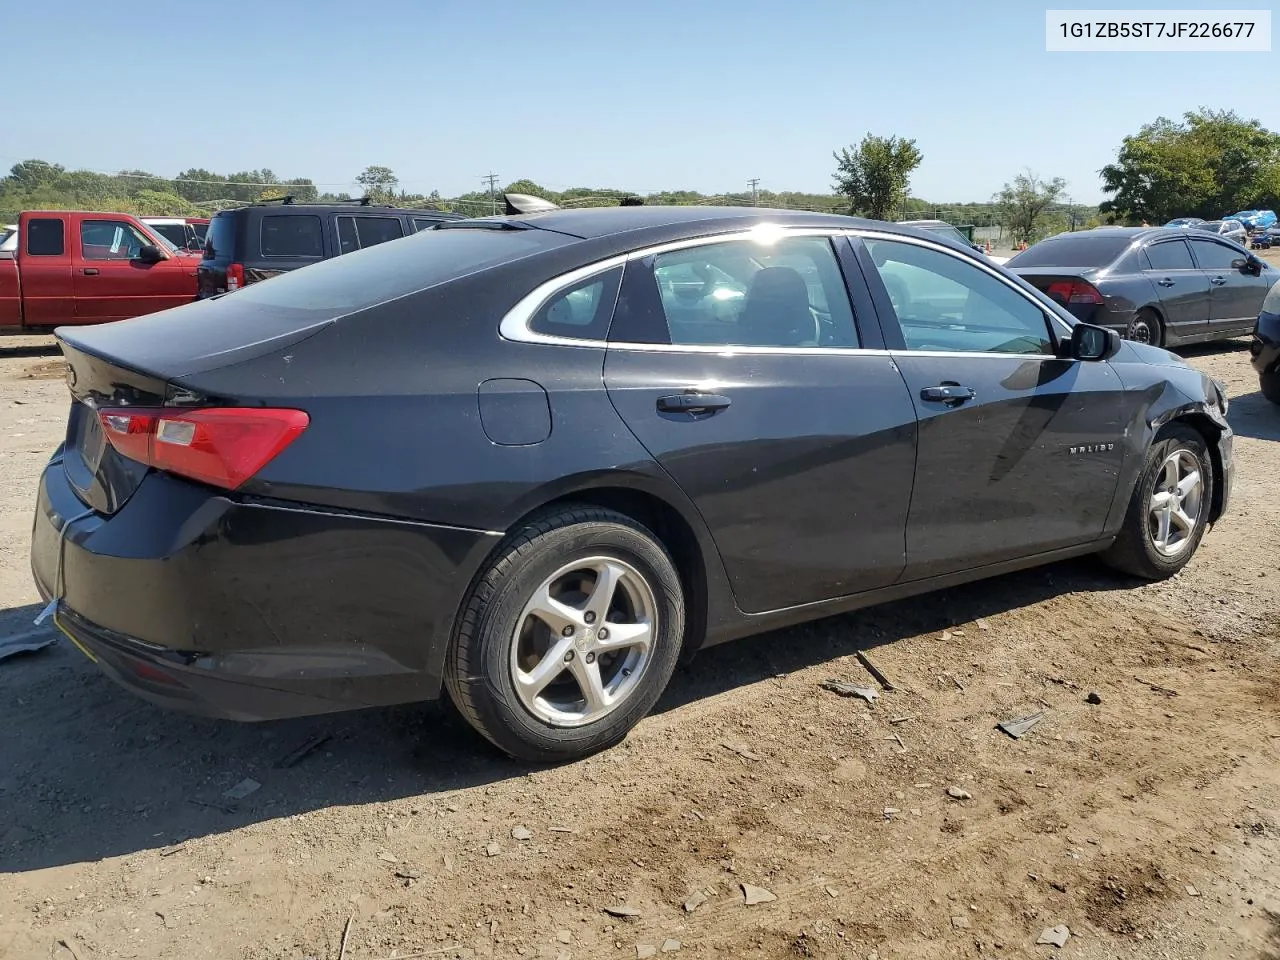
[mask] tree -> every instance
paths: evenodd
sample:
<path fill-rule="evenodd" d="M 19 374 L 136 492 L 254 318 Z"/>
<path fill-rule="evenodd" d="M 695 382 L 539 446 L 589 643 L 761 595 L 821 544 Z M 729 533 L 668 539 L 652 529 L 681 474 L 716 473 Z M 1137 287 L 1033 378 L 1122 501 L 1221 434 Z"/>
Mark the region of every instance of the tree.
<path fill-rule="evenodd" d="M 1162 223 L 1179 216 L 1197 216 L 1212 220 L 1241 209 L 1280 206 L 1280 136 L 1254 120 L 1245 120 L 1232 111 L 1199 110 L 1186 113 L 1180 123 L 1161 116 L 1121 142 L 1116 161 L 1100 170 L 1104 192 L 1112 195 L 1099 209 L 1124 221 Z"/>
<path fill-rule="evenodd" d="M 65 168 L 57 164 L 53 164 L 37 159 L 33 159 L 16 163 L 11 169 L 8 179 L 17 187 L 24 189 L 31 189 L 51 184 L 60 175 L 65 172 Z"/>
<path fill-rule="evenodd" d="M 1066 184 L 1060 177 L 1045 181 L 1027 169 L 1005 185 L 993 197 L 1003 225 L 1007 228 L 1015 242 L 1032 241 L 1047 210 L 1058 201 L 1065 190 Z"/>
<path fill-rule="evenodd" d="M 906 199 L 910 175 L 921 164 L 922 156 L 913 141 L 896 137 L 878 137 L 868 133 L 856 149 L 844 148 L 832 155 L 838 163 L 833 185 L 836 192 L 848 198 L 850 213 L 864 213 L 873 219 L 884 220 L 889 218 L 893 209 Z"/>
<path fill-rule="evenodd" d="M 399 184 L 399 180 L 391 169 L 385 166 L 371 165 L 356 177 L 356 182 L 363 186 L 365 191 L 365 196 L 375 200 L 380 200 L 389 196 Z"/>

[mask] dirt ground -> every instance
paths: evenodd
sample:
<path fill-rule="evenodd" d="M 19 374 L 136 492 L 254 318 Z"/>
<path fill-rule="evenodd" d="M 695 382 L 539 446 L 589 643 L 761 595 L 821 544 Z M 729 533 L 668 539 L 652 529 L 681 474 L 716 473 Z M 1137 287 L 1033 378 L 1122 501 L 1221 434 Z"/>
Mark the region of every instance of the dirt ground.
<path fill-rule="evenodd" d="M 1087 558 L 714 648 L 680 671 L 658 708 L 620 748 L 577 764 L 534 770 L 497 757 L 445 708 L 433 705 L 253 726 L 192 719 L 158 711 L 115 687 L 67 642 L 0 662 L 0 958 L 368 959 L 396 957 L 596 958 L 652 956 L 881 959 L 975 957 L 1280 958 L 1280 411 L 1260 398 L 1243 340 L 1187 352 L 1194 364 L 1229 384 L 1239 474 L 1232 507 L 1183 574 L 1160 586 L 1116 580 Z M 0 636 L 27 631 L 39 607 L 26 562 L 36 476 L 61 435 L 66 402 L 57 356 L 36 342 L 1 347 L 0 372 Z M 854 651 L 864 650 L 897 687 L 870 705 L 823 690 L 828 677 L 869 683 Z M 1019 741 L 996 729 L 996 722 L 1042 711 L 1043 721 Z M 1067 925 L 1066 947 L 1036 946 L 1042 930 Z M 775 899 L 748 905 L 742 884 L 767 889 Z M 248 778 L 260 786 L 235 801 L 224 794 Z M 322 740 L 293 765 L 281 759 Z"/>

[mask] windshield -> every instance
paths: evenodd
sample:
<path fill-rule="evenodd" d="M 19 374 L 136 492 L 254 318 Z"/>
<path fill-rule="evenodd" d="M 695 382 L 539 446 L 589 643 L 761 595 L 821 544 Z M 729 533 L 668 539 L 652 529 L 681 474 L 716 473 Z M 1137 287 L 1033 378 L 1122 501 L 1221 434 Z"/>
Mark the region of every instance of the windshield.
<path fill-rule="evenodd" d="M 946 237 L 964 246 L 969 246 L 970 242 L 959 230 L 949 224 L 930 226 L 923 228 Z"/>
<path fill-rule="evenodd" d="M 1006 264 L 1007 268 L 1026 267 L 1100 268 L 1110 265 L 1128 248 L 1132 241 L 1129 236 L 1100 236 L 1081 233 L 1051 238 L 1040 242 L 1011 258 Z"/>

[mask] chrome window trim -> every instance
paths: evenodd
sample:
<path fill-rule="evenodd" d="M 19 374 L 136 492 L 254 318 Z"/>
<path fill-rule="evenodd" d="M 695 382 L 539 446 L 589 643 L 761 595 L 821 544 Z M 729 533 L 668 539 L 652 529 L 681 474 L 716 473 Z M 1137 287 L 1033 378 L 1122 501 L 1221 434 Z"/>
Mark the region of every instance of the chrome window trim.
<path fill-rule="evenodd" d="M 504 316 L 499 327 L 499 336 L 508 341 L 549 345 L 664 353 L 824 356 L 893 356 L 895 352 L 912 356 L 999 357 L 1009 359 L 1037 359 L 1054 358 L 1051 354 L 1021 354 L 955 351 L 893 351 L 886 349 L 827 347 L 781 347 L 687 344 L 654 344 L 557 336 L 533 331 L 528 324 L 547 301 L 566 288 L 632 261 L 663 253 L 719 243 L 749 240 L 766 235 L 793 237 L 811 236 L 880 239 L 917 245 L 963 260 L 943 245 L 921 238 L 863 228 L 801 227 L 791 228 L 764 223 L 749 229 L 666 242 L 616 255 L 573 270 L 543 282 L 522 298 Z M 1000 273 L 993 265 L 974 260 L 969 262 L 998 280 L 1055 323 L 1060 335 L 1070 336 L 1071 330 L 1067 323 Z"/>

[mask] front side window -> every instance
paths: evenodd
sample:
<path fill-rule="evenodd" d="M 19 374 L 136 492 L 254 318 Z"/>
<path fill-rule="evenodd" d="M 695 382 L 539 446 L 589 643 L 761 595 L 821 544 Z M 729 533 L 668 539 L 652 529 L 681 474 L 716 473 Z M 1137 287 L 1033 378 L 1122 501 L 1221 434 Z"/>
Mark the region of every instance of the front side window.
<path fill-rule="evenodd" d="M 1152 270 L 1161 271 L 1191 269 L 1195 267 L 1186 243 L 1180 239 L 1153 244 L 1146 249 L 1146 255 Z"/>
<path fill-rule="evenodd" d="M 1013 354 L 1054 354 L 1054 347 L 1044 310 L 1001 280 L 966 260 L 930 247 L 896 241 L 872 239 L 865 241 L 894 309 L 907 350 Z"/>
<path fill-rule="evenodd" d="M 628 266 L 628 281 L 610 339 L 668 342 L 677 345 L 774 347 L 857 347 L 858 336 L 838 260 L 827 237 L 781 237 L 768 242 L 751 239 L 701 245 L 654 255 Z"/>
<path fill-rule="evenodd" d="M 404 235 L 402 222 L 396 217 L 350 216 L 337 216 L 340 255 L 391 240 L 400 238 Z"/>
<path fill-rule="evenodd" d="M 261 251 L 263 257 L 281 257 L 318 259 L 323 257 L 323 234 L 321 220 L 318 215 L 267 215 L 262 218 L 261 233 Z"/>
<path fill-rule="evenodd" d="M 64 222 L 60 219 L 50 218 L 32 218 L 27 225 L 27 243 L 26 254 L 30 256 L 63 256 L 66 251 Z"/>
<path fill-rule="evenodd" d="M 82 256 L 87 260 L 132 260 L 138 257 L 143 246 L 152 245 L 152 240 L 126 222 L 111 220 L 83 220 L 81 224 Z"/>
<path fill-rule="evenodd" d="M 1233 269 L 1232 262 L 1242 256 L 1238 252 L 1222 244 L 1210 240 L 1192 239 L 1191 244 L 1197 261 L 1203 270 L 1226 271 Z"/>

